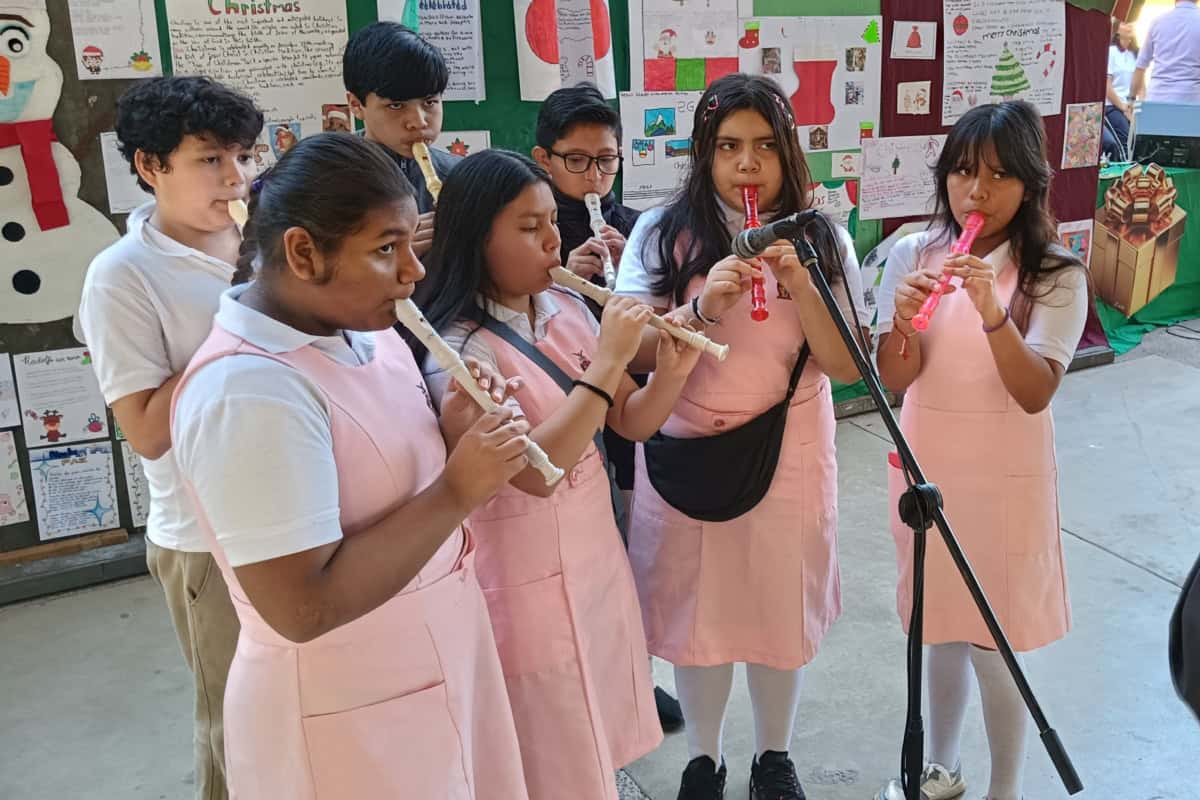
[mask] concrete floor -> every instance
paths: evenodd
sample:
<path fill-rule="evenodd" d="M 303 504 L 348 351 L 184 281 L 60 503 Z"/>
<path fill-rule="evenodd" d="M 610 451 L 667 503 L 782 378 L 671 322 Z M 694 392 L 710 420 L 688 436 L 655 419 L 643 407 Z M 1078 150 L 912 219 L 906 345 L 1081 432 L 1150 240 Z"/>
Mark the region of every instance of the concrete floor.
<path fill-rule="evenodd" d="M 1195 487 L 1200 486 L 1200 348 L 1154 338 L 1144 355 L 1067 377 L 1055 405 L 1062 481 L 1063 523 L 1076 626 L 1068 638 L 1028 658 L 1028 674 L 1046 714 L 1063 739 L 1086 786 L 1083 797 L 1129 800 L 1182 800 L 1196 796 L 1200 780 L 1200 727 L 1174 695 L 1166 668 L 1166 624 L 1182 579 L 1200 549 L 1200 516 Z M 190 799 L 190 683 L 157 589 L 145 577 L 0 610 L 0 800 Z M 837 432 L 841 470 L 841 554 L 845 612 L 809 669 L 792 753 L 811 800 L 867 800 L 895 772 L 903 717 L 903 640 L 894 614 L 894 549 L 885 525 L 884 455 L 890 448 L 877 417 L 864 416 L 842 422 Z M 628 770 L 633 781 L 622 781 L 622 798 L 673 799 L 686 757 L 686 739 L 680 732 Z M 740 671 L 728 715 L 725 749 L 730 771 L 729 800 L 745 799 L 754 728 Z M 986 789 L 988 758 L 977 701 L 968 715 L 962 760 L 974 800 Z M 1028 752 L 1027 800 L 1066 796 L 1035 737 Z M 657 664 L 659 683 L 671 687 L 670 665 Z"/>

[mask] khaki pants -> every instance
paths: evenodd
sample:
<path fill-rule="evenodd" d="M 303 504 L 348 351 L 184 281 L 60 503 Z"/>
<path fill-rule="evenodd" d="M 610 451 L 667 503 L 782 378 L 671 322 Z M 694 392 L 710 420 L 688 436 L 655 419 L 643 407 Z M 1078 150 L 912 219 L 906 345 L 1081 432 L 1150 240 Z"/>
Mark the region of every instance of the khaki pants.
<path fill-rule="evenodd" d="M 185 552 L 161 548 L 146 539 L 147 562 L 150 573 L 163 589 L 168 609 L 186 661 L 194 676 L 194 731 L 196 800 L 227 800 L 223 741 L 223 699 L 229 669 L 236 647 L 240 626 L 220 569 L 210 554 Z"/>

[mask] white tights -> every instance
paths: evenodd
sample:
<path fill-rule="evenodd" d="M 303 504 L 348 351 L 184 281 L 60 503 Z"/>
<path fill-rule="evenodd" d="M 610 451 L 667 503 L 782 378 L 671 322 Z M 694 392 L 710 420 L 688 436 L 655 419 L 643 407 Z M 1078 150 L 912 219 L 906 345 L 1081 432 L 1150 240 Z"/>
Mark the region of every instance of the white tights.
<path fill-rule="evenodd" d="M 733 677 L 733 663 L 709 667 L 675 667 L 676 687 L 685 719 L 690 760 L 706 754 L 719 766 L 721 762 L 723 725 Z M 756 751 L 760 756 L 765 750 L 788 751 L 797 713 L 803 670 L 778 670 L 755 664 L 745 664 L 755 723 Z"/>

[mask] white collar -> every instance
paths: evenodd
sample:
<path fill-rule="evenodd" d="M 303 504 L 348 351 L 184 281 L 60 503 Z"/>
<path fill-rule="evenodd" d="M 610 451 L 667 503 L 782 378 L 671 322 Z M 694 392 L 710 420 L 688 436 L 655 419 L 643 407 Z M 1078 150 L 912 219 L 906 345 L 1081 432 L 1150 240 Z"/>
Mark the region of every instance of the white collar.
<path fill-rule="evenodd" d="M 529 319 L 527 313 L 510 308 L 480 294 L 476 294 L 476 302 L 484 311 L 505 325 L 523 330 L 528 330 L 536 340 L 543 337 L 547 323 L 560 312 L 560 307 L 554 299 L 550 290 L 531 295 L 534 312 L 535 323 L 533 329 L 529 330 Z"/>
<path fill-rule="evenodd" d="M 372 337 L 357 331 L 342 332 L 325 337 L 304 333 L 242 303 L 238 299 L 252 284 L 243 284 L 231 287 L 222 294 L 215 322 L 228 332 L 271 354 L 289 353 L 310 345 L 327 352 L 343 351 L 348 347 L 358 355 L 361 362 L 369 362 L 373 356 L 374 342 Z"/>
<path fill-rule="evenodd" d="M 217 266 L 232 276 L 236 267 L 220 259 L 179 242 L 150 224 L 150 218 L 156 210 L 156 203 L 152 200 L 132 211 L 127 220 L 127 230 L 147 248 L 161 255 L 174 258 L 195 258 Z"/>

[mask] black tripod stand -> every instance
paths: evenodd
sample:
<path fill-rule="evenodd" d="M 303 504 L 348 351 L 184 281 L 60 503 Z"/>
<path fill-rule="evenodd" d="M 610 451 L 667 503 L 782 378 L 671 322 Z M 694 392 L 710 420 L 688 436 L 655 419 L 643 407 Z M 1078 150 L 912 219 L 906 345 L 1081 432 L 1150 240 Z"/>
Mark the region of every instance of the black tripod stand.
<path fill-rule="evenodd" d="M 920 783 L 923 766 L 924 731 L 921 705 L 924 567 L 927 531 L 932 524 L 936 526 L 1036 724 L 1043 743 L 1068 793 L 1073 795 L 1083 790 L 1083 786 L 1056 732 L 1051 727 L 1034 694 L 990 605 L 943 512 L 941 495 L 936 486 L 927 482 L 886 400 L 877 374 L 861 349 L 844 317 L 820 268 L 817 254 L 801 233 L 791 239 L 801 262 L 807 269 L 856 364 L 896 448 L 908 488 L 899 503 L 900 517 L 914 532 L 913 603 L 909 632 L 907 662 L 908 704 L 901 758 L 901 780 L 906 800 L 921 800 Z"/>

